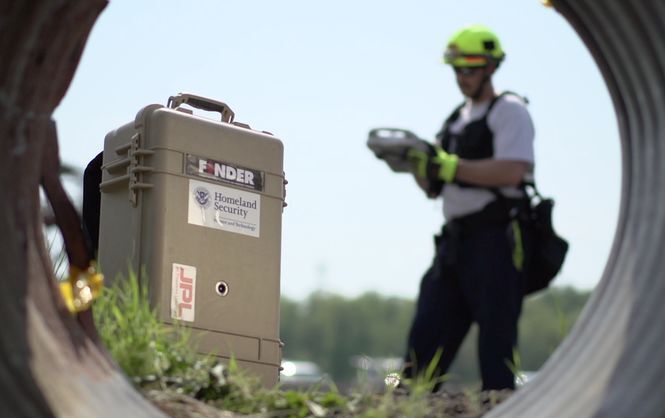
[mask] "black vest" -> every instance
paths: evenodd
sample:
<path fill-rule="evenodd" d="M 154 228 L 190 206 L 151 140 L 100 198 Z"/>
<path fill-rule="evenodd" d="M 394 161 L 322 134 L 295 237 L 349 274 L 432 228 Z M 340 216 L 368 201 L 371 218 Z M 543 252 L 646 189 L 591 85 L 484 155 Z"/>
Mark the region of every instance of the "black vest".
<path fill-rule="evenodd" d="M 450 132 L 450 125 L 459 118 L 460 112 L 464 105 L 464 103 L 458 106 L 446 120 L 436 137 L 437 144 L 441 146 L 446 152 L 457 155 L 463 159 L 472 160 L 492 158 L 494 154 L 493 132 L 490 129 L 487 122 L 487 118 L 492 108 L 500 98 L 507 94 L 515 94 L 510 92 L 504 92 L 492 99 L 485 113 L 482 117 L 467 124 L 459 133 L 455 134 Z M 455 182 L 462 187 L 478 187 L 460 182 Z"/>
<path fill-rule="evenodd" d="M 443 126 L 436 136 L 437 142 L 446 152 L 457 155 L 461 158 L 470 160 L 490 158 L 494 155 L 493 138 L 493 134 L 488 125 L 487 118 L 491 110 L 499 98 L 507 94 L 511 94 L 506 92 L 494 97 L 491 101 L 484 115 L 480 118 L 471 122 L 464 127 L 461 132 L 454 134 L 450 132 L 450 125 L 458 119 L 461 111 L 465 104 L 459 105 L 444 122 Z"/>

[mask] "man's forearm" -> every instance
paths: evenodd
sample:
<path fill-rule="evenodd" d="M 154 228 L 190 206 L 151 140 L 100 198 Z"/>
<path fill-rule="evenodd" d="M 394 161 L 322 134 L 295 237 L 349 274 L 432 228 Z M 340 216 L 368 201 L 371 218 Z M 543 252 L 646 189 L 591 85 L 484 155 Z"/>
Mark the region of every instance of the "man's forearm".
<path fill-rule="evenodd" d="M 460 159 L 458 163 L 455 179 L 457 181 L 485 187 L 497 187 L 516 186 L 521 182 L 530 165 L 529 163 L 521 161 L 501 160 L 490 159 L 474 160 Z"/>

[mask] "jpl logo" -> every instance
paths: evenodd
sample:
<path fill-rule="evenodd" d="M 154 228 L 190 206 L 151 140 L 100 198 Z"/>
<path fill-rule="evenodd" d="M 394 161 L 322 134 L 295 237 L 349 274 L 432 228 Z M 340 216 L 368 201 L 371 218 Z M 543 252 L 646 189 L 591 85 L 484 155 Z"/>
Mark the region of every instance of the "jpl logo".
<path fill-rule="evenodd" d="M 195 296 L 196 274 L 196 267 L 184 265 L 174 263 L 172 273 L 172 286 L 171 309 L 171 315 L 173 319 L 191 322 L 194 322 L 195 312 Z"/>

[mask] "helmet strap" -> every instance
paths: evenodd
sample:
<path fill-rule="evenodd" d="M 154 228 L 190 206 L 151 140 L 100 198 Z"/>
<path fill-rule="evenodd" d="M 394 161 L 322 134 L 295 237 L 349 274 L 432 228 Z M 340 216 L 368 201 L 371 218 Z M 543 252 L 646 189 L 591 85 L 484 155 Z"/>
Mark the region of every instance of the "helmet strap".
<path fill-rule="evenodd" d="M 483 78 L 481 82 L 475 92 L 470 96 L 472 100 L 477 101 L 482 95 L 485 87 L 490 80 L 491 76 L 487 74 L 483 77 Z"/>
<path fill-rule="evenodd" d="M 479 100 L 483 94 L 485 88 L 487 84 L 491 81 L 491 77 L 494 72 L 496 68 L 495 64 L 489 63 L 488 67 L 485 68 L 485 72 L 484 76 L 475 92 L 469 97 L 475 101 Z"/>

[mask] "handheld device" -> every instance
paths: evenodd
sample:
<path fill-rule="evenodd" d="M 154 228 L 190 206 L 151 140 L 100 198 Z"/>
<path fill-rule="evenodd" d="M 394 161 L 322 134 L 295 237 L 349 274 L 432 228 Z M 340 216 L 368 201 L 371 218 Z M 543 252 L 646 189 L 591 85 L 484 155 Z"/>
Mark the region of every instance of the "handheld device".
<path fill-rule="evenodd" d="M 414 148 L 428 153 L 430 147 L 426 141 L 420 138 L 412 132 L 404 129 L 383 127 L 370 130 L 368 136 L 367 145 L 378 158 L 384 160 L 393 172 L 410 172 L 410 165 L 407 156 L 409 150 Z"/>

